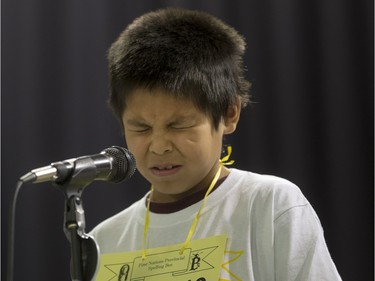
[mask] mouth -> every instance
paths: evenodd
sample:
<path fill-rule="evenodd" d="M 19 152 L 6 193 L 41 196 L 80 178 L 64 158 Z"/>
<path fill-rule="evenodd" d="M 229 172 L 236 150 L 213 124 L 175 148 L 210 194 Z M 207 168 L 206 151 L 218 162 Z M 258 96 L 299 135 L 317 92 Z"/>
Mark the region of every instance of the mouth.
<path fill-rule="evenodd" d="M 181 166 L 179 165 L 159 165 L 151 168 L 151 170 L 154 175 L 161 176 L 167 176 L 172 175 L 176 173 L 180 170 Z"/>

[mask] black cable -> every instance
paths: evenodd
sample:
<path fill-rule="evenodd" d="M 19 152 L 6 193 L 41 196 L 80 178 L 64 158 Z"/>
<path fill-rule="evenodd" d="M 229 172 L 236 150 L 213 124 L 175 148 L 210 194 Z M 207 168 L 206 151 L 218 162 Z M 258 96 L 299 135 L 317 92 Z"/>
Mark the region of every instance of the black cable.
<path fill-rule="evenodd" d="M 8 252 L 7 277 L 7 281 L 13 281 L 14 265 L 14 251 L 15 229 L 15 218 L 16 204 L 19 191 L 24 182 L 24 177 L 22 177 L 16 184 L 15 190 L 13 196 L 11 203 L 11 207 L 9 216 L 8 247 Z"/>

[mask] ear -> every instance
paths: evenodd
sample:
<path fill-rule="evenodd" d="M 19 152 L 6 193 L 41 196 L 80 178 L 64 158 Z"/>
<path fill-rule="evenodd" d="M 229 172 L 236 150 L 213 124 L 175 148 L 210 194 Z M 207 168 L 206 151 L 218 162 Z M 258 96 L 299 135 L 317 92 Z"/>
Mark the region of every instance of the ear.
<path fill-rule="evenodd" d="M 241 107 L 241 102 L 239 97 L 237 97 L 236 102 L 236 103 L 228 108 L 227 113 L 225 117 L 224 124 L 224 134 L 229 134 L 233 133 L 236 129 L 240 117 Z"/>

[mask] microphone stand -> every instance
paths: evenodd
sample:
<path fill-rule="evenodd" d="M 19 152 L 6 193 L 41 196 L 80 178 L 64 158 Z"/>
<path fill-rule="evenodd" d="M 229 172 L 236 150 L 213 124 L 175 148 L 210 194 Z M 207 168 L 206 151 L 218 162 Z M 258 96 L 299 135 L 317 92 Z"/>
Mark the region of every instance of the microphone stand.
<path fill-rule="evenodd" d="M 66 167 L 66 164 L 63 165 L 55 164 L 59 172 L 68 174 L 63 182 L 54 182 L 54 185 L 64 192 L 65 196 L 64 229 L 65 235 L 70 243 L 71 255 L 71 273 L 70 271 L 72 281 L 91 281 L 94 277 L 98 267 L 99 255 L 99 248 L 93 237 L 85 233 L 85 216 L 81 196 L 83 189 L 95 179 L 96 173 L 95 168 L 90 166 L 86 162 L 91 160 L 82 159 L 75 162 L 75 169 L 70 169 Z M 85 176 L 81 177 L 83 173 Z M 69 173 L 73 170 L 72 174 Z"/>

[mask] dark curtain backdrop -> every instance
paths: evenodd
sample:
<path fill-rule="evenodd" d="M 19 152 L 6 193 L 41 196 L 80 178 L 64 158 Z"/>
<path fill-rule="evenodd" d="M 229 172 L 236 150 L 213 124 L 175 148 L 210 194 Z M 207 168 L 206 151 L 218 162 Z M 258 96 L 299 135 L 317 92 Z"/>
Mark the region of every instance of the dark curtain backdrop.
<path fill-rule="evenodd" d="M 112 145 L 124 145 L 120 126 L 106 105 L 107 87 L 106 51 L 124 27 L 136 17 L 153 9 L 169 6 L 177 6 L 208 11 L 233 26 L 245 36 L 248 44 L 245 62 L 248 68 L 247 77 L 253 84 L 252 91 L 254 104 L 243 112 L 237 132 L 225 140 L 234 147 L 233 159 L 238 168 L 285 177 L 298 185 L 314 207 L 321 220 L 330 252 L 344 280 L 373 280 L 374 223 L 373 186 L 373 2 L 368 0 L 357 1 L 341 0 L 247 0 L 216 1 L 76 0 L 2 0 L 1 15 L 1 134 L 2 279 L 5 280 L 8 221 L 10 201 L 17 179 L 32 169 L 63 159 L 96 153 Z M 64 194 L 49 183 L 26 185 L 20 190 L 16 215 L 15 280 L 70 280 L 69 270 L 70 248 L 62 230 L 64 207 Z M 88 231 L 102 220 L 128 206 L 143 195 L 150 187 L 137 175 L 120 186 L 97 181 L 85 189 L 83 196 Z"/>

